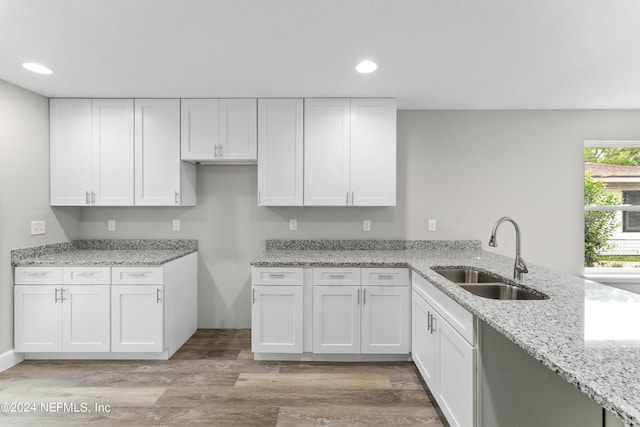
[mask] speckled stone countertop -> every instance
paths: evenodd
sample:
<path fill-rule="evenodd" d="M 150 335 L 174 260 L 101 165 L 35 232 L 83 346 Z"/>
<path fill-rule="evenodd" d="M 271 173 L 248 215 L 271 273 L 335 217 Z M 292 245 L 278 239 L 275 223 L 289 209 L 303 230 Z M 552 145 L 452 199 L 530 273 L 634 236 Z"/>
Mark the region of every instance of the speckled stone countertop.
<path fill-rule="evenodd" d="M 513 277 L 513 259 L 482 250 L 479 241 L 438 242 L 407 244 L 394 249 L 376 249 L 376 244 L 369 244 L 366 250 L 356 244 L 343 245 L 357 248 L 332 250 L 316 249 L 319 245 L 296 245 L 295 241 L 273 241 L 266 246 L 271 249 L 252 261 L 252 266 L 319 266 L 408 267 L 422 276 L 483 321 L 501 333 L 529 354 L 628 424 L 640 426 L 640 296 L 608 286 L 529 264 L 529 273 L 518 284 L 548 295 L 548 300 L 533 301 L 529 300 L 510 301 L 486 299 L 469 293 L 431 270 L 435 266 L 471 266 L 509 278 Z"/>
<path fill-rule="evenodd" d="M 12 266 L 60 265 L 161 265 L 197 251 L 198 247 L 197 240 L 137 240 L 124 239 L 120 240 L 79 240 L 29 248 L 11 250 Z"/>

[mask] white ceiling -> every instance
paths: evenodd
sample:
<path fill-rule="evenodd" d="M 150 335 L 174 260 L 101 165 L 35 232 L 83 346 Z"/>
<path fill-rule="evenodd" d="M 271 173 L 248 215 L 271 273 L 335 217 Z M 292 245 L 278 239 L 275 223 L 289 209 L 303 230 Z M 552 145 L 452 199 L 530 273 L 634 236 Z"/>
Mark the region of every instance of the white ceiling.
<path fill-rule="evenodd" d="M 400 109 L 640 108 L 640 0 L 0 0 L 0 78 L 49 97 L 271 97 L 384 96 L 397 97 Z M 22 68 L 22 62 L 42 62 L 55 71 L 51 76 L 36 75 Z M 364 58 L 374 59 L 380 67 L 371 75 L 358 75 L 353 67 Z"/>

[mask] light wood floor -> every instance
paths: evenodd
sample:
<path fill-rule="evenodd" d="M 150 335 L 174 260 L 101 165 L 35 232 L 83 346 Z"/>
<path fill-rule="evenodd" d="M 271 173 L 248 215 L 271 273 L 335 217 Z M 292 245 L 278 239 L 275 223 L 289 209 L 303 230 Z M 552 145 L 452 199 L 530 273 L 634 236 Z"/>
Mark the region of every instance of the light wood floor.
<path fill-rule="evenodd" d="M 412 363 L 338 363 L 266 362 L 254 361 L 250 349 L 250 330 L 199 330 L 169 361 L 26 361 L 0 374 L 0 403 L 7 402 L 19 413 L 6 413 L 6 404 L 0 412 L 0 425 L 62 426 L 92 424 L 109 425 L 304 426 L 347 425 L 444 426 Z"/>

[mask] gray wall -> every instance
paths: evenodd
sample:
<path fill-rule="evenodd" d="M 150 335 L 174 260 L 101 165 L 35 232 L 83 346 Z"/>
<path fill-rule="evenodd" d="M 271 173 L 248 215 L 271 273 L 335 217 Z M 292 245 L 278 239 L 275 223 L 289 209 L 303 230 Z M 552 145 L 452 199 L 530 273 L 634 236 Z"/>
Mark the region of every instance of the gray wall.
<path fill-rule="evenodd" d="M 49 133 L 48 110 L 48 99 L 0 80 L 0 260 L 0 341 L 0 354 L 13 348 L 13 277 L 10 262 L 10 250 L 13 249 L 69 240 L 79 236 L 79 208 L 73 208 L 54 212 L 49 206 L 49 154 L 48 143 Z M 30 236 L 30 224 L 31 220 L 46 220 L 47 235 L 37 236 Z"/>
<path fill-rule="evenodd" d="M 5 262 L 0 263 L 1 285 L 0 352 L 12 348 L 13 314 L 9 249 L 81 238 L 197 238 L 200 244 L 199 261 L 199 326 L 205 328 L 234 328 L 250 326 L 250 260 L 262 252 L 265 238 L 481 239 L 485 246 L 494 220 L 503 215 L 511 215 L 519 222 L 523 235 L 523 255 L 527 261 L 575 274 L 582 273 L 582 144 L 585 139 L 640 139 L 640 111 L 400 111 L 398 115 L 398 205 L 394 208 L 269 208 L 256 206 L 257 171 L 255 166 L 198 166 L 198 206 L 190 208 L 49 208 L 48 203 L 48 107 L 46 98 L 0 81 L 0 191 L 0 250 Z M 506 223 L 499 233 L 499 247 L 491 250 L 513 256 L 513 230 Z M 29 236 L 29 221 L 47 219 L 47 235 Z M 427 219 L 437 219 L 437 232 L 427 232 Z M 182 231 L 171 231 L 173 218 L 182 219 Z M 372 220 L 372 232 L 362 232 L 362 219 Z M 289 218 L 298 219 L 298 232 L 288 231 Z M 107 232 L 108 219 L 117 220 L 117 231 Z"/>
<path fill-rule="evenodd" d="M 250 276 L 249 261 L 263 250 L 265 238 L 342 238 L 481 239 L 486 246 L 493 223 L 502 215 L 512 215 L 521 225 L 523 256 L 527 261 L 578 275 L 582 273 L 583 254 L 582 245 L 582 146 L 585 139 L 640 139 L 640 111 L 400 111 L 398 117 L 398 203 L 396 208 L 269 208 L 256 206 L 256 166 L 198 166 L 198 205 L 193 208 L 82 208 L 80 232 L 83 238 L 196 238 L 200 241 L 199 292 L 199 327 L 247 328 L 250 324 Z M 514 233 L 510 224 L 504 224 L 499 233 L 499 247 L 489 249 L 513 257 Z M 173 218 L 182 219 L 182 231 L 170 231 Z M 427 219 L 437 219 L 437 232 L 427 232 Z M 107 219 L 117 220 L 117 232 L 107 232 Z M 372 232 L 362 232 L 362 219 L 372 220 Z M 288 231 L 289 218 L 298 219 L 298 232 Z"/>

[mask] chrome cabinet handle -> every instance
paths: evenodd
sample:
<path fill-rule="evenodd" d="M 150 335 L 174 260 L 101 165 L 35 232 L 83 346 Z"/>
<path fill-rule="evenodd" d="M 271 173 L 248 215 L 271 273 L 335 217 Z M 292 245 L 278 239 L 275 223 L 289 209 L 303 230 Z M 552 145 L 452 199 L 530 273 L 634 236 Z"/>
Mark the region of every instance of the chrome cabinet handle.
<path fill-rule="evenodd" d="M 138 273 L 128 273 L 127 276 L 130 277 L 136 278 L 141 277 L 145 277 L 146 275 L 146 273 L 142 272 Z"/>
<path fill-rule="evenodd" d="M 349 193 L 347 190 L 346 197 L 346 205 L 349 205 Z"/>
<path fill-rule="evenodd" d="M 214 157 L 216 157 L 217 159 L 218 155 L 218 146 L 216 143 L 214 146 Z"/>
<path fill-rule="evenodd" d="M 175 191 L 174 200 L 176 205 L 180 204 L 179 203 L 179 192 L 177 191 Z"/>
<path fill-rule="evenodd" d="M 156 290 L 156 302 L 159 303 L 160 303 L 161 300 L 160 295 L 161 290 L 162 289 L 158 288 Z"/>
<path fill-rule="evenodd" d="M 259 190 L 258 195 L 258 204 L 260 207 L 261 203 L 261 193 Z"/>
<path fill-rule="evenodd" d="M 354 205 L 354 191 L 351 191 L 351 205 Z"/>
<path fill-rule="evenodd" d="M 221 145 L 219 145 L 219 157 L 223 157 L 223 146 Z"/>
<path fill-rule="evenodd" d="M 75 273 L 76 276 L 83 277 L 92 277 L 96 274 L 97 274 L 96 272 L 88 271 L 84 272 L 79 272 Z"/>
<path fill-rule="evenodd" d="M 427 329 L 430 333 L 431 331 L 431 316 L 430 312 L 426 313 L 428 314 L 428 320 Z"/>
<path fill-rule="evenodd" d="M 95 192 L 91 192 L 91 204 L 94 205 L 95 205 Z"/>
<path fill-rule="evenodd" d="M 54 290 L 54 303 L 57 303 L 59 300 L 58 294 L 59 290 L 60 289 L 56 288 Z"/>
<path fill-rule="evenodd" d="M 86 191 L 85 196 L 86 205 L 90 205 L 91 203 L 90 196 L 90 192 L 88 191 Z"/>
<path fill-rule="evenodd" d="M 358 289 L 357 292 L 357 305 L 361 304 L 360 303 L 360 299 L 361 289 Z"/>
<path fill-rule="evenodd" d="M 26 274 L 26 277 L 45 277 L 46 275 L 46 273 L 42 272 L 30 272 Z"/>
<path fill-rule="evenodd" d="M 65 289 L 64 288 L 60 288 L 60 302 L 63 302 L 67 299 L 64 296 Z"/>
<path fill-rule="evenodd" d="M 256 291 L 254 288 L 252 291 L 252 303 L 256 304 Z"/>
<path fill-rule="evenodd" d="M 363 305 L 367 304 L 366 303 L 366 289 L 363 289 Z"/>

